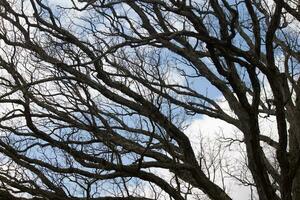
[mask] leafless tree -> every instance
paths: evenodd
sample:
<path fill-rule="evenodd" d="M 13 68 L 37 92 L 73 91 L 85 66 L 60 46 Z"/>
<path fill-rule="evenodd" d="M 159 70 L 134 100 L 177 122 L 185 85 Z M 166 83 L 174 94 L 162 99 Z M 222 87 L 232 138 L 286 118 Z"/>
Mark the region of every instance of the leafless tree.
<path fill-rule="evenodd" d="M 0 0 L 0 149 L 0 199 L 41 199 L 55 200 L 82 199 L 101 200 L 200 199 L 227 200 L 231 199 L 223 183 L 219 183 L 209 173 L 221 169 L 221 181 L 228 174 L 255 189 L 260 200 L 300 200 L 300 121 L 299 36 L 300 2 L 296 0 L 96 0 L 65 0 L 57 4 L 50 0 Z M 235 127 L 242 134 L 242 138 L 223 138 L 228 145 L 237 142 L 245 149 L 245 167 L 247 178 L 239 178 L 224 166 L 223 146 L 218 146 L 212 154 L 202 147 L 199 155 L 193 147 L 185 129 L 189 122 L 204 115 L 221 120 Z M 263 134 L 259 118 L 275 118 L 276 128 L 271 136 Z M 229 110 L 224 109 L 220 104 L 221 99 L 229 105 Z M 273 158 L 266 154 L 266 149 L 274 153 Z"/>

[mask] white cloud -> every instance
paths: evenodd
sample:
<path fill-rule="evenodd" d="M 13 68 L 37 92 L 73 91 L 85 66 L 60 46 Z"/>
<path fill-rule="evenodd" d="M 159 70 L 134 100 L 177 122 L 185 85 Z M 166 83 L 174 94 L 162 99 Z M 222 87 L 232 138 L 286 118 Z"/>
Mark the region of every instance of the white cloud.
<path fill-rule="evenodd" d="M 166 83 L 168 84 L 172 84 L 185 85 L 185 80 L 184 76 L 183 76 L 175 69 L 172 69 L 168 70 L 165 76 L 166 78 Z"/>
<path fill-rule="evenodd" d="M 189 137 L 196 154 L 201 154 L 201 150 L 205 157 L 210 161 L 212 155 L 217 155 L 218 148 L 222 148 L 222 155 L 218 158 L 221 159 L 222 166 L 216 163 L 215 166 L 218 170 L 228 164 L 231 165 L 229 172 L 233 170 L 235 175 L 239 175 L 240 171 L 245 167 L 245 161 L 243 156 L 245 156 L 245 148 L 244 144 L 237 142 L 237 144 L 232 144 L 229 148 L 228 143 L 224 143 L 224 138 L 233 138 L 241 140 L 243 139 L 243 135 L 236 127 L 221 120 L 213 118 L 206 116 L 194 120 L 190 124 L 185 131 L 186 135 Z M 224 172 L 223 174 L 225 178 L 224 181 L 226 192 L 231 196 L 233 200 L 238 200 L 242 199 L 246 200 L 251 198 L 251 192 L 250 187 L 243 186 L 236 180 L 230 177 Z M 270 117 L 266 118 L 263 117 L 259 118 L 259 122 L 262 134 L 269 136 L 275 140 L 276 140 L 276 121 L 274 117 Z M 220 172 L 217 172 L 217 177 L 214 182 L 221 186 L 222 184 Z M 225 102 L 218 104 L 228 112 L 229 108 L 228 104 Z M 272 149 L 268 148 L 264 149 L 268 157 L 272 154 Z M 245 172 L 247 176 L 250 175 L 249 172 Z M 217 146 L 222 144 L 222 147 Z"/>

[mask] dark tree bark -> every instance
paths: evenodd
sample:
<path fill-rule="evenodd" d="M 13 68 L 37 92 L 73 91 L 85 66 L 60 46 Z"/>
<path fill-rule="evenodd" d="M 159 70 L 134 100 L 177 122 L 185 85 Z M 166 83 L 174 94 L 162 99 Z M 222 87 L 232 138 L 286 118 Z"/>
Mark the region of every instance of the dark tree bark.
<path fill-rule="evenodd" d="M 178 200 L 207 198 L 215 200 L 232 200 L 225 184 L 226 175 L 255 191 L 260 200 L 300 200 L 300 96 L 299 9 L 299 1 L 267 1 L 246 0 L 242 1 L 209 0 L 205 1 L 151 0 L 119 0 L 65 1 L 59 6 L 50 1 L 34 0 L 0 0 L 0 198 L 15 199 L 56 199 L 60 200 L 77 199 L 106 200 L 123 199 L 144 200 L 169 198 Z M 226 138 L 218 147 L 208 151 L 202 142 L 200 152 L 195 149 L 192 138 L 187 136 L 186 125 L 202 116 L 206 116 L 224 121 L 237 129 L 243 138 Z M 234 143 L 241 143 L 241 154 L 245 153 L 243 176 L 238 176 L 230 170 L 238 166 L 223 154 Z M 264 118 L 274 120 L 276 127 L 270 135 L 265 135 L 260 121 Z M 223 108 L 220 99 L 228 104 L 230 111 Z M 196 137 L 203 137 L 202 133 L 192 133 Z"/>

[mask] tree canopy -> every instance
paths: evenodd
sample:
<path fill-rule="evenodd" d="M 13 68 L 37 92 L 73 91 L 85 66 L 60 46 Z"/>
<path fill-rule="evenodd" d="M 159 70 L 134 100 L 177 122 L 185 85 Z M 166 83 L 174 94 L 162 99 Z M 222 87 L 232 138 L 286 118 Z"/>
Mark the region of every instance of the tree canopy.
<path fill-rule="evenodd" d="M 199 199 L 228 200 L 232 198 L 225 183 L 243 184 L 251 190 L 251 199 L 268 200 L 300 200 L 300 65 L 299 38 L 300 2 L 295 0 L 89 0 L 0 0 L 0 199 L 61 200 L 104 200 Z M 194 138 L 206 138 L 205 130 L 189 132 L 188 126 L 196 119 L 200 119 L 204 116 L 220 120 L 236 129 L 235 134 L 227 133 L 214 137 L 214 141 L 193 145 Z M 261 119 L 272 120 L 275 128 L 264 134 Z M 239 150 L 235 149 L 231 156 L 222 156 L 235 145 L 241 146 Z M 244 161 L 232 162 L 235 154 L 244 154 Z M 217 140 L 219 145 L 212 146 Z"/>

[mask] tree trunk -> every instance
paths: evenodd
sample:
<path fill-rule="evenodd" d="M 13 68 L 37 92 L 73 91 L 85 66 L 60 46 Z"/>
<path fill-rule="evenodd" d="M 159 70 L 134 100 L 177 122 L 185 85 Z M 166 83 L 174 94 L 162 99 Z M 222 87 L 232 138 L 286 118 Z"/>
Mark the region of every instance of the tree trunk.
<path fill-rule="evenodd" d="M 291 162 L 293 163 L 297 162 L 298 156 L 299 158 L 300 144 L 300 129 L 299 125 L 297 125 L 293 123 L 290 128 L 289 131 L 289 143 L 291 158 Z M 300 167 L 298 167 L 295 176 L 293 180 L 293 184 L 292 191 L 293 200 L 299 200 L 300 198 Z"/>

